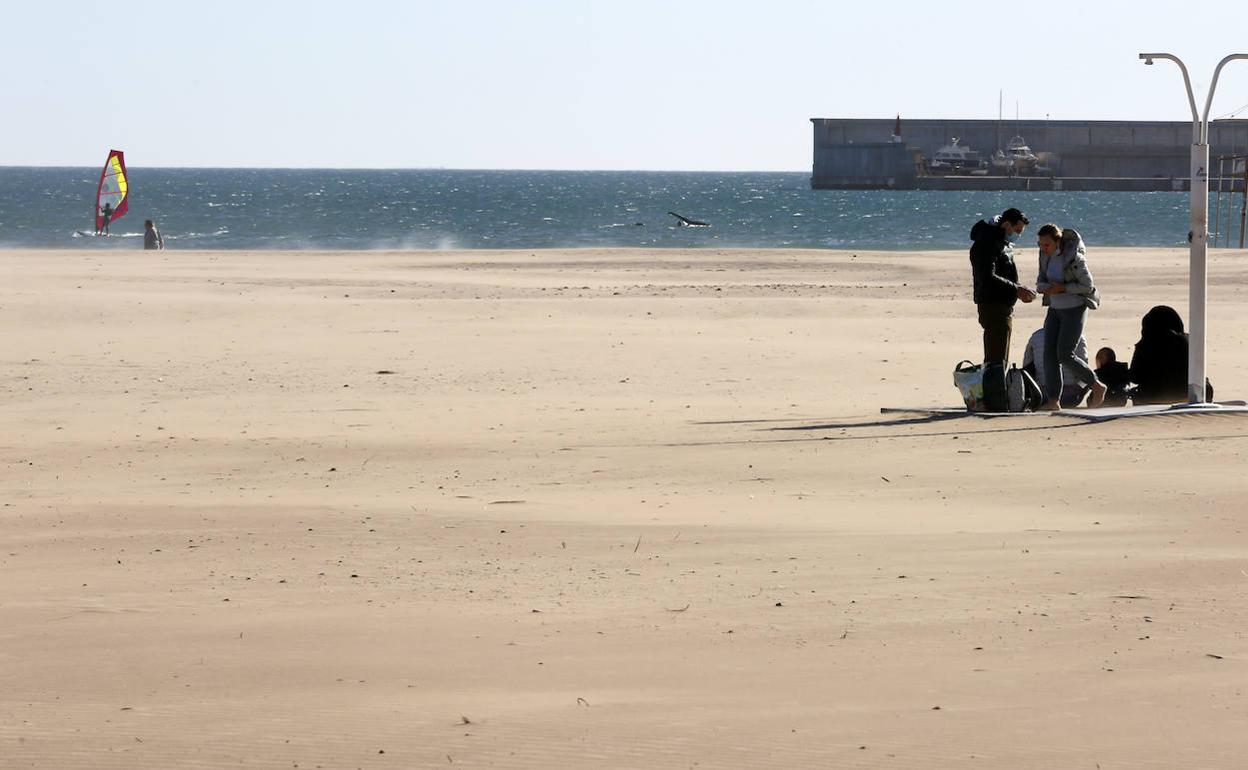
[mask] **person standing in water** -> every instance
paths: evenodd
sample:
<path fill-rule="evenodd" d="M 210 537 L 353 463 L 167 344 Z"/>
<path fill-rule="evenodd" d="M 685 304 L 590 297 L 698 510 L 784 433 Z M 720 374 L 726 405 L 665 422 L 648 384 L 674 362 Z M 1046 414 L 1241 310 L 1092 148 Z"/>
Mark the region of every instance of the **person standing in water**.
<path fill-rule="evenodd" d="M 110 203 L 106 201 L 101 210 L 101 225 L 96 230 L 96 236 L 102 233 L 106 236 L 110 234 L 109 229 L 110 224 L 113 213 L 113 209 Z"/>
<path fill-rule="evenodd" d="M 146 219 L 144 225 L 145 229 L 144 236 L 144 250 L 163 250 L 165 246 L 163 238 L 155 226 L 154 221 L 150 219 Z"/>

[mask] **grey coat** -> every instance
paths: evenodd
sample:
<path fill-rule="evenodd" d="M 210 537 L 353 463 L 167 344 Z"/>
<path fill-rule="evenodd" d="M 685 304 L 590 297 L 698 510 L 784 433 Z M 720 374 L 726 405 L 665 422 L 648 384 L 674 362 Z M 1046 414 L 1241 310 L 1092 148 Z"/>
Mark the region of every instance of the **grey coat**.
<path fill-rule="evenodd" d="M 1100 302 L 1100 296 L 1086 262 L 1086 247 L 1079 233 L 1073 229 L 1068 228 L 1063 231 L 1058 252 L 1050 258 L 1041 253 L 1039 257 L 1039 272 L 1037 282 L 1037 291 L 1041 292 L 1051 285 L 1048 276 L 1048 267 L 1051 259 L 1062 259 L 1065 294 L 1082 295 L 1085 305 L 1090 309 L 1098 309 Z M 1050 295 L 1042 295 L 1042 303 L 1046 306 L 1050 305 Z"/>

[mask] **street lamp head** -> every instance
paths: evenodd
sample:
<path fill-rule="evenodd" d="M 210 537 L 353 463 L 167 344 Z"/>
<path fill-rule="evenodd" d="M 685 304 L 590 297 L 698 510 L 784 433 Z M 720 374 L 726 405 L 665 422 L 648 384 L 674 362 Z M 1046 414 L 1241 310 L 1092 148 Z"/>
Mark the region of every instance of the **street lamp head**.
<path fill-rule="evenodd" d="M 1144 60 L 1145 65 L 1154 65 L 1153 59 L 1159 54 L 1147 53 L 1141 53 L 1137 55 L 1139 59 Z"/>
<path fill-rule="evenodd" d="M 1149 58 L 1145 60 L 1145 64 L 1146 66 L 1150 66 L 1154 64 L 1154 60 L 1151 58 Z"/>

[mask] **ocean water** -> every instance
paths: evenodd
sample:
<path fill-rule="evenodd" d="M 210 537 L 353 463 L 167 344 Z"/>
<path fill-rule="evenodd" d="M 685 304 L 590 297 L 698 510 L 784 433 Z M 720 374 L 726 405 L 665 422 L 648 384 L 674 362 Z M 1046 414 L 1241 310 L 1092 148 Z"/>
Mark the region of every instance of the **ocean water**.
<path fill-rule="evenodd" d="M 846 248 L 904 250 L 966 247 L 972 223 L 1012 205 L 1023 209 L 1035 224 L 1049 221 L 1079 229 L 1090 246 L 1181 246 L 1187 241 L 1187 193 L 1059 192 L 811 191 L 807 173 L 731 173 L 418 170 L 130 169 L 131 193 L 129 215 L 113 224 L 111 239 L 84 237 L 76 231 L 91 231 L 97 168 L 0 168 L 0 248 L 138 248 L 145 218 L 155 219 L 170 249 L 524 249 L 563 247 L 721 248 L 730 247 Z M 669 210 L 712 226 L 678 227 Z"/>

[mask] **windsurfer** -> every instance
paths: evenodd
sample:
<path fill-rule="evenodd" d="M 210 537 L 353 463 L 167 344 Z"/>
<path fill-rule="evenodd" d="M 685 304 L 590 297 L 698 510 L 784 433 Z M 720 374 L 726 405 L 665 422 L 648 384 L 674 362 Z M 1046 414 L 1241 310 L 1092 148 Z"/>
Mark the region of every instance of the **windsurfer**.
<path fill-rule="evenodd" d="M 109 235 L 109 226 L 113 213 L 113 209 L 110 202 L 106 202 L 101 210 L 101 223 L 95 233 L 100 236 L 101 232 L 105 235 Z"/>
<path fill-rule="evenodd" d="M 145 220 L 144 245 L 144 250 L 163 250 L 165 246 L 163 238 L 156 228 L 153 220 L 149 219 Z"/>

